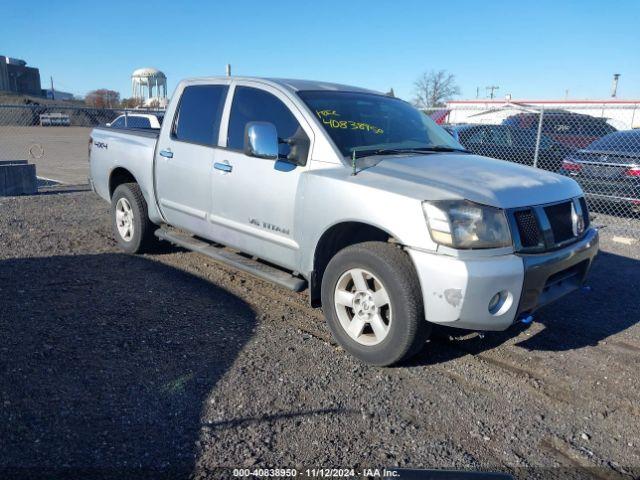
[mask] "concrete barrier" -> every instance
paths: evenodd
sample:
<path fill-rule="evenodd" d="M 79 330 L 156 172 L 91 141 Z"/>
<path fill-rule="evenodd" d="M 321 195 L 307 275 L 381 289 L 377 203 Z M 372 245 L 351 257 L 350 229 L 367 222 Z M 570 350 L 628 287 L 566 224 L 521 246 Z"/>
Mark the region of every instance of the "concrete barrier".
<path fill-rule="evenodd" d="M 33 194 L 37 193 L 36 165 L 30 164 L 25 160 L 9 160 L 7 161 L 0 161 L 0 196 L 10 196 L 28 194 Z"/>

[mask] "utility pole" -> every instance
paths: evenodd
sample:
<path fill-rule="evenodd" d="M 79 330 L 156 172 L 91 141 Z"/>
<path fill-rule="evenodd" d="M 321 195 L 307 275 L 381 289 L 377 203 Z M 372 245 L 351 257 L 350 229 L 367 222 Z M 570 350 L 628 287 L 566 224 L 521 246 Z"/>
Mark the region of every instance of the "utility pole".
<path fill-rule="evenodd" d="M 489 95 L 490 99 L 493 99 L 494 97 L 494 92 L 500 88 L 499 86 L 492 85 L 486 87 L 486 90 L 490 92 Z"/>
<path fill-rule="evenodd" d="M 615 98 L 617 96 L 617 92 L 618 82 L 621 75 L 622 74 L 617 73 L 613 75 L 613 78 L 611 92 L 611 97 Z"/>
<path fill-rule="evenodd" d="M 55 100 L 55 96 L 54 87 L 53 78 L 51 75 L 50 80 L 51 86 L 51 90 L 52 100 Z"/>
<path fill-rule="evenodd" d="M 477 86 L 476 91 L 476 99 L 479 99 L 479 94 L 480 88 L 481 87 Z"/>

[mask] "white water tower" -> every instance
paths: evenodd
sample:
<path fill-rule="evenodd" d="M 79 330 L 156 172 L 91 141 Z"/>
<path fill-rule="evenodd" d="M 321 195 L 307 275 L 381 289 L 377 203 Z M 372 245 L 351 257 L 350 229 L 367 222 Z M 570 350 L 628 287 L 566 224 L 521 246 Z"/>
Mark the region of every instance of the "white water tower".
<path fill-rule="evenodd" d="M 131 77 L 132 83 L 132 98 L 140 99 L 146 106 L 154 102 L 161 106 L 166 106 L 167 102 L 167 82 L 166 75 L 161 71 L 154 68 L 149 67 L 137 69 L 133 72 Z"/>

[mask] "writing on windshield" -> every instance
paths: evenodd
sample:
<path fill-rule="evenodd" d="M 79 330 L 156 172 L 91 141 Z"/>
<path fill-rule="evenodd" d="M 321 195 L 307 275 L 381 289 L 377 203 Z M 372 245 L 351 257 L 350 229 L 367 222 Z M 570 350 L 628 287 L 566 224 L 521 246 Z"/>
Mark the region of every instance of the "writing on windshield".
<path fill-rule="evenodd" d="M 336 146 L 345 157 L 351 157 L 353 153 L 365 150 L 395 150 L 420 149 L 433 147 L 455 149 L 464 149 L 453 137 L 426 115 L 408 103 L 399 99 L 373 93 L 327 90 L 319 91 L 299 91 L 298 95 L 315 115 Z"/>
<path fill-rule="evenodd" d="M 380 135 L 384 133 L 383 129 L 369 123 L 350 120 L 344 120 L 340 118 L 336 118 L 342 116 L 334 110 L 325 109 L 325 110 L 316 111 L 316 113 L 324 125 L 326 125 L 331 128 L 361 130 L 371 132 L 375 134 Z"/>

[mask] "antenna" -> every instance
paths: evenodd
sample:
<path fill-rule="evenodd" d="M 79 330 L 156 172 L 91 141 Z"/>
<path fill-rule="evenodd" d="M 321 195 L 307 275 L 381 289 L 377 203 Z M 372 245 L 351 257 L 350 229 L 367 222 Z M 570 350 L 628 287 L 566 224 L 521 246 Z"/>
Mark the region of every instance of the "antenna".
<path fill-rule="evenodd" d="M 231 64 L 227 64 L 226 67 L 226 76 L 229 77 L 231 76 Z"/>

